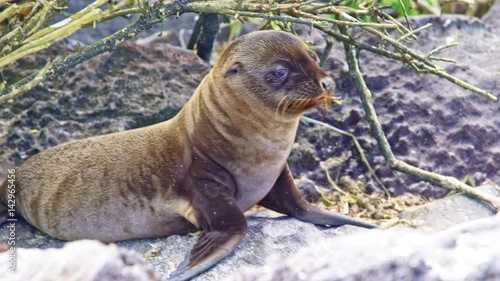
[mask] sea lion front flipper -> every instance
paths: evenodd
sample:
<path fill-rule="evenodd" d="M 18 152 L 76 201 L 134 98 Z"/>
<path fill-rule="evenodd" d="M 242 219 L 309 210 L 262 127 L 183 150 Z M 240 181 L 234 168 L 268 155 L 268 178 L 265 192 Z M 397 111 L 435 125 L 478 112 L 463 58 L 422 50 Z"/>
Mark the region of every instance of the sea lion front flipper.
<path fill-rule="evenodd" d="M 243 239 L 247 230 L 247 225 L 245 217 L 243 213 L 238 206 L 236 200 L 224 192 L 214 193 L 201 192 L 204 194 L 197 194 L 193 203 L 198 213 L 198 221 L 203 232 L 192 250 L 190 254 L 177 270 L 171 274 L 170 280 L 180 281 L 190 279 L 209 269 L 215 265 L 230 254 Z M 210 184 L 204 183 L 204 186 L 210 186 Z M 218 190 L 214 186 L 211 190 Z"/>
<path fill-rule="evenodd" d="M 243 239 L 245 234 L 230 233 L 221 231 L 212 231 L 202 234 L 189 255 L 186 259 L 170 276 L 169 281 L 175 281 L 188 280 L 198 275 L 214 266 L 230 254 Z"/>
<path fill-rule="evenodd" d="M 296 186 L 288 165 L 285 166 L 272 189 L 263 200 L 258 203 L 260 205 L 267 208 L 296 218 L 310 223 L 322 225 L 339 226 L 347 224 L 368 228 L 377 228 L 377 226 L 373 224 L 347 216 L 328 211 L 315 206 L 309 203 L 305 200 Z"/>

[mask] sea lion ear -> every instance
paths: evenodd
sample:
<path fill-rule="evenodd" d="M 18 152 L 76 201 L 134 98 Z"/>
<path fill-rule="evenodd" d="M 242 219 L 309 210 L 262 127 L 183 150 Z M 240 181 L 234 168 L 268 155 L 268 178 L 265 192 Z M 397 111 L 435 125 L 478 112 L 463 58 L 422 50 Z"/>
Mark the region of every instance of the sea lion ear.
<path fill-rule="evenodd" d="M 224 75 L 224 78 L 228 78 L 226 77 L 236 74 L 240 71 L 241 65 L 241 63 L 237 62 L 236 62 L 228 69 Z"/>
<path fill-rule="evenodd" d="M 320 63 L 320 59 L 317 54 L 313 51 L 310 50 L 309 52 L 311 56 L 315 61 L 316 63 Z"/>

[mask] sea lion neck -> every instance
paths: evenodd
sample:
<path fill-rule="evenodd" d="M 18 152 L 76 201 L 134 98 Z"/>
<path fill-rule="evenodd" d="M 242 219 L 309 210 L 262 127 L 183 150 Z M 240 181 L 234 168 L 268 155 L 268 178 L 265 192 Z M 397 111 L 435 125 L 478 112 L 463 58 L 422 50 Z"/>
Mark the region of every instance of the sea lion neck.
<path fill-rule="evenodd" d="M 300 115 L 283 115 L 278 113 L 265 105 L 258 99 L 252 98 L 251 93 L 245 93 L 241 91 L 235 92 L 231 91 L 224 81 L 217 81 L 211 71 L 204 79 L 189 102 L 185 105 L 180 114 L 179 118 L 183 118 L 192 119 L 187 122 L 193 131 L 203 131 L 204 134 L 214 135 L 231 140 L 240 139 L 238 142 L 245 140 L 249 141 L 254 138 L 263 137 L 277 141 L 283 139 L 283 134 L 290 135 L 294 137 Z"/>

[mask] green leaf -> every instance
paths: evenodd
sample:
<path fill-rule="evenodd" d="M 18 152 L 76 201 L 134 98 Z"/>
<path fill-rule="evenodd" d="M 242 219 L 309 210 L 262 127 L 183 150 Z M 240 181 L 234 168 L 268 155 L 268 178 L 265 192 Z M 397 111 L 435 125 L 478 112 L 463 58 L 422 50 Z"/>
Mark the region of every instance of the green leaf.
<path fill-rule="evenodd" d="M 322 200 L 324 204 L 324 205 L 328 207 L 333 206 L 333 202 L 326 198 L 324 194 L 322 193 L 320 193 Z"/>

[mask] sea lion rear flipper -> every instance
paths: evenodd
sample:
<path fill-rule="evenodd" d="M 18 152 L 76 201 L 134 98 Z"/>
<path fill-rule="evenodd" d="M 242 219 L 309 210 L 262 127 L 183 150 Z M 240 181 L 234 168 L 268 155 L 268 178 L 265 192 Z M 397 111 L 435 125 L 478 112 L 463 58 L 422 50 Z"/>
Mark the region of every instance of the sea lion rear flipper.
<path fill-rule="evenodd" d="M 368 228 L 377 228 L 377 226 L 373 224 L 347 216 L 328 211 L 315 206 L 309 203 L 305 200 L 296 186 L 288 166 L 287 164 L 281 173 L 272 189 L 260 203 L 258 204 L 267 208 L 296 218 L 308 222 L 315 224 L 335 226 L 339 226 L 347 224 Z"/>
<path fill-rule="evenodd" d="M 188 280 L 211 268 L 230 254 L 243 239 L 247 230 L 247 225 L 245 217 L 243 213 L 238 206 L 235 199 L 224 194 L 220 194 L 215 197 L 211 195 L 209 200 L 202 195 L 205 198 L 194 201 L 200 202 L 198 207 L 196 203 L 193 205 L 198 212 L 198 221 L 204 232 L 200 237 L 192 250 L 190 254 L 177 270 L 171 274 L 169 281 Z"/>

